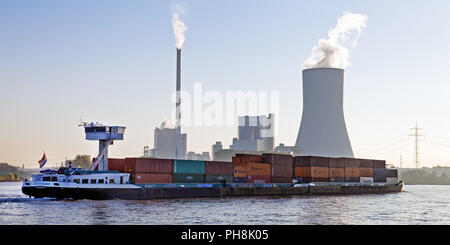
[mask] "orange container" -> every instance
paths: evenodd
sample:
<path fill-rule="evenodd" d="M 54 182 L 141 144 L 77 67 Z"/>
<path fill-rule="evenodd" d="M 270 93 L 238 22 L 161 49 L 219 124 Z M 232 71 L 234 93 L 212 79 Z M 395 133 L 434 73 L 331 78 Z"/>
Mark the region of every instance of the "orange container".
<path fill-rule="evenodd" d="M 329 171 L 329 177 L 332 178 L 345 178 L 345 168 L 330 168 Z"/>
<path fill-rule="evenodd" d="M 258 163 L 248 163 L 247 168 L 247 172 L 248 176 L 270 176 L 271 174 L 271 166 L 270 164 Z"/>
<path fill-rule="evenodd" d="M 300 178 L 305 177 L 305 168 L 309 168 L 307 167 L 295 167 L 294 172 L 295 179 L 296 178 Z"/>
<path fill-rule="evenodd" d="M 358 167 L 346 167 L 345 170 L 345 177 L 348 178 L 359 178 L 360 176 L 359 172 L 360 168 Z"/>
<path fill-rule="evenodd" d="M 359 174 L 360 176 L 358 177 L 374 177 L 373 168 L 360 168 L 359 170 Z"/>
<path fill-rule="evenodd" d="M 245 166 L 234 166 L 234 169 L 233 174 L 234 178 L 246 178 L 247 176 L 247 167 Z"/>
<path fill-rule="evenodd" d="M 329 168 L 327 167 L 311 167 L 311 172 L 310 176 L 313 178 L 318 178 L 320 179 L 329 178 Z M 309 177 L 308 175 L 307 177 Z"/>

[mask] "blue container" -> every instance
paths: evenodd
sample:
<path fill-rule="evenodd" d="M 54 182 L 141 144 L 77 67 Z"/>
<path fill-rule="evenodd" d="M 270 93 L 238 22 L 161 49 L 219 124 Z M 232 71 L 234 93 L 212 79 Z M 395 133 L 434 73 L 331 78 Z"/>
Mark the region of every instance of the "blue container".
<path fill-rule="evenodd" d="M 247 178 L 234 178 L 233 181 L 233 183 L 247 183 Z"/>
<path fill-rule="evenodd" d="M 374 169 L 374 182 L 386 182 L 387 178 L 386 180 L 386 169 L 384 168 L 379 168 L 381 169 L 375 168 Z"/>
<path fill-rule="evenodd" d="M 176 174 L 199 174 L 204 175 L 205 173 L 205 165 L 204 161 L 186 160 L 173 160 L 173 173 Z"/>

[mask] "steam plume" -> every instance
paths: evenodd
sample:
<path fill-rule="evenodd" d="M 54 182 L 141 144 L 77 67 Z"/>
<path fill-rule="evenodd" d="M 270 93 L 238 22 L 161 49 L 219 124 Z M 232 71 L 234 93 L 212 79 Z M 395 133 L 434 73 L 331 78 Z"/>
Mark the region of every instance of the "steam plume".
<path fill-rule="evenodd" d="M 179 11 L 181 7 L 177 5 L 176 7 L 172 6 L 172 23 L 173 31 L 176 41 L 176 47 L 177 49 L 181 49 L 185 40 L 184 32 L 188 30 L 188 29 L 183 22 L 179 19 L 179 15 L 177 12 L 178 9 Z M 180 11 L 183 12 L 185 11 Z"/>
<path fill-rule="evenodd" d="M 328 39 L 320 39 L 318 44 L 313 48 L 311 56 L 305 61 L 304 68 L 331 67 L 334 68 L 341 68 L 343 69 L 349 65 L 349 54 L 348 45 L 355 47 L 362 31 L 366 27 L 367 15 L 345 12 L 337 21 L 337 25 L 328 32 Z"/>

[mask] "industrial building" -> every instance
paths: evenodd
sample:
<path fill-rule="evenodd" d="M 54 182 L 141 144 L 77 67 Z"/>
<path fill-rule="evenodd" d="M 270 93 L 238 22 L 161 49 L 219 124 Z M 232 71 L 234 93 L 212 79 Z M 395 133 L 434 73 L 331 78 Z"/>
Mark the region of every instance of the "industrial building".
<path fill-rule="evenodd" d="M 267 116 L 263 115 L 257 116 L 243 116 L 239 117 L 238 138 L 234 138 L 231 146 L 230 144 L 230 150 L 245 151 L 256 151 L 272 152 L 274 145 L 274 114 L 270 114 Z"/>
<path fill-rule="evenodd" d="M 162 123 L 160 127 L 156 127 L 154 131 L 154 149 L 151 150 L 150 157 L 159 158 L 182 159 L 186 159 L 186 144 L 187 134 L 181 134 L 179 130 L 181 128 L 168 128 L 165 123 Z"/>

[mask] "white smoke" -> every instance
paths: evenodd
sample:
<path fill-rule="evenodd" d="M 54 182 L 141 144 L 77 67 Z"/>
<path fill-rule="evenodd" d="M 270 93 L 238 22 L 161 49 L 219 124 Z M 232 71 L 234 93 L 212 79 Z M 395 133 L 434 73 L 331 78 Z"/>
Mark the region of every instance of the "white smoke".
<path fill-rule="evenodd" d="M 171 21 L 173 29 L 173 33 L 175 37 L 176 41 L 176 47 L 177 49 L 181 49 L 186 38 L 185 37 L 184 32 L 188 30 L 188 29 L 184 23 L 184 22 L 179 19 L 179 13 L 184 14 L 184 8 L 178 5 L 172 5 L 171 10 L 172 8 L 172 21 Z"/>
<path fill-rule="evenodd" d="M 337 21 L 337 25 L 328 32 L 328 39 L 320 39 L 318 44 L 313 48 L 311 56 L 305 61 L 304 68 L 315 68 L 322 67 L 341 68 L 343 69 L 349 65 L 349 53 L 348 46 L 352 46 L 355 47 L 362 31 L 366 27 L 367 15 L 345 12 Z"/>

